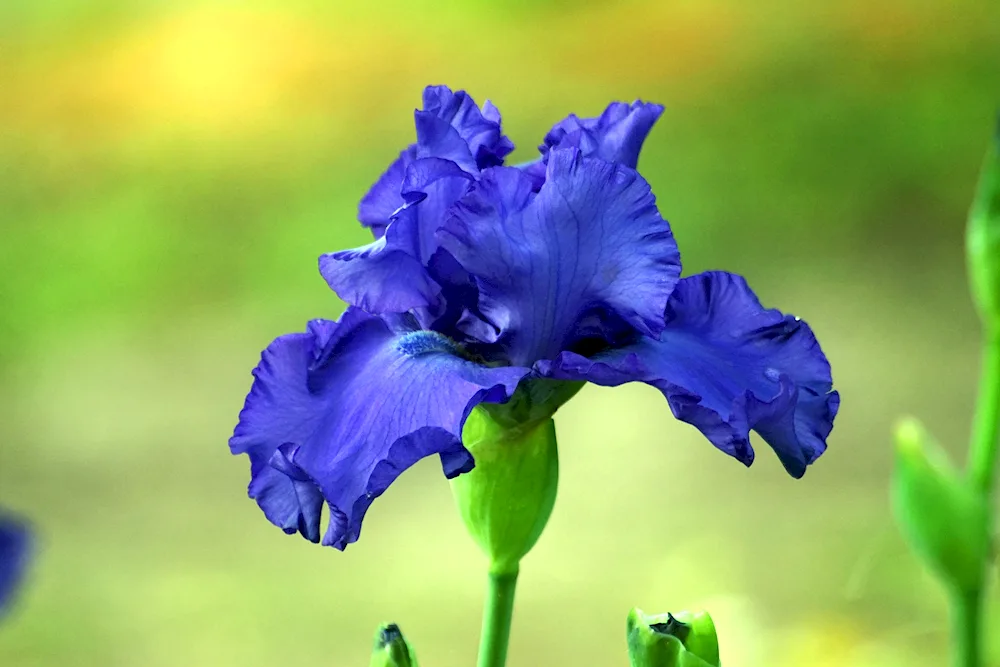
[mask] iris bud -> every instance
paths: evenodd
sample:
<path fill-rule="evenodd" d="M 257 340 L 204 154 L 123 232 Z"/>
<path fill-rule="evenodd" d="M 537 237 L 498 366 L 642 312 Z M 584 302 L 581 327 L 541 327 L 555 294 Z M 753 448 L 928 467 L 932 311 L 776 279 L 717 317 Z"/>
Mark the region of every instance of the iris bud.
<path fill-rule="evenodd" d="M 966 249 L 971 289 L 975 303 L 985 324 L 992 330 L 1000 329 L 1000 126 L 986 158 L 968 220 L 966 238 Z"/>
<path fill-rule="evenodd" d="M 378 629 L 375 635 L 374 644 L 369 667 L 417 667 L 418 663 L 414 653 L 407 643 L 400 630 L 396 624 L 383 624 Z"/>
<path fill-rule="evenodd" d="M 490 568 L 492 573 L 516 573 L 519 561 L 533 546 L 544 529 L 554 505 L 558 480 L 558 458 L 554 423 L 550 416 L 535 421 L 519 422 L 504 419 L 502 415 L 477 406 L 467 419 L 463 433 L 463 442 L 475 459 L 474 470 L 452 480 L 452 489 L 465 525 L 471 535 L 490 560 Z"/>
<path fill-rule="evenodd" d="M 631 667 L 719 667 L 720 663 L 717 636 L 714 624 L 707 612 L 681 612 L 674 614 L 647 615 L 635 607 L 629 614 L 627 624 L 627 637 Z"/>
<path fill-rule="evenodd" d="M 985 501 L 968 486 L 951 464 L 946 454 L 917 420 L 908 417 L 898 425 L 895 432 L 896 456 L 892 485 L 893 510 L 898 524 L 915 552 L 950 585 L 961 591 L 976 591 L 981 587 L 984 575 L 984 566 L 989 548 L 988 512 Z"/>

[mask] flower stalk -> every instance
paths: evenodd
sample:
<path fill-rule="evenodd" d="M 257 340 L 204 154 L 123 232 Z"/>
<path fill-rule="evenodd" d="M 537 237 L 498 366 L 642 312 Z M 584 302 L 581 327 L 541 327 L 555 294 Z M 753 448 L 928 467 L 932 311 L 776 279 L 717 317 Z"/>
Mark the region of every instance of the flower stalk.
<path fill-rule="evenodd" d="M 981 634 L 983 605 L 981 591 L 972 591 L 964 593 L 953 592 L 950 599 L 952 619 L 952 640 L 953 664 L 957 667 L 979 667 L 982 663 Z"/>
<path fill-rule="evenodd" d="M 518 569 L 516 565 L 512 571 L 502 572 L 490 572 L 485 606 L 484 611 L 477 667 L 501 667 L 505 665 L 513 613 L 515 592 Z"/>
<path fill-rule="evenodd" d="M 987 521 L 991 523 L 990 509 L 993 505 L 992 501 L 1000 426 L 1000 334 L 990 330 L 983 352 L 982 373 L 969 455 L 968 483 L 981 498 L 987 513 Z M 955 664 L 961 667 L 977 667 L 983 663 L 981 646 L 985 593 L 984 589 L 988 582 L 987 572 L 990 562 L 985 558 L 982 563 L 983 587 L 965 594 L 953 596 L 952 604 L 955 629 Z"/>
<path fill-rule="evenodd" d="M 986 158 L 969 216 L 966 234 L 966 251 L 971 295 L 983 324 L 982 364 L 965 474 L 953 468 L 944 451 L 915 419 L 901 421 L 896 431 L 896 467 L 893 480 L 893 501 L 897 519 L 911 546 L 948 590 L 952 623 L 953 667 L 982 667 L 984 660 L 982 628 L 991 553 L 992 500 L 1000 425 L 1000 127 Z"/>
<path fill-rule="evenodd" d="M 989 330 L 983 350 L 981 377 L 969 453 L 969 484 L 988 501 L 992 493 L 997 450 L 998 432 L 1000 432 L 1000 332 Z"/>
<path fill-rule="evenodd" d="M 985 509 L 987 532 L 992 524 L 992 500 L 1000 425 L 1000 126 L 987 154 L 968 221 L 967 238 L 967 252 L 972 290 L 983 323 L 984 341 L 980 382 L 968 455 L 968 484 Z M 987 547 L 983 553 L 978 587 L 952 596 L 954 627 L 955 663 L 957 667 L 978 667 L 983 664 L 982 636 L 985 589 L 989 584 L 988 572 L 990 551 Z"/>
<path fill-rule="evenodd" d="M 1000 337 L 995 331 L 995 323 L 987 320 L 985 324 L 987 330 L 983 353 L 980 383 L 969 450 L 967 484 L 980 501 L 985 511 L 987 531 L 992 522 L 991 509 L 1000 426 Z M 984 664 L 982 638 L 985 590 L 989 583 L 988 572 L 990 550 L 985 549 L 981 561 L 977 587 L 963 591 L 953 591 L 950 600 L 953 630 L 953 662 L 956 667 L 979 667 Z"/>

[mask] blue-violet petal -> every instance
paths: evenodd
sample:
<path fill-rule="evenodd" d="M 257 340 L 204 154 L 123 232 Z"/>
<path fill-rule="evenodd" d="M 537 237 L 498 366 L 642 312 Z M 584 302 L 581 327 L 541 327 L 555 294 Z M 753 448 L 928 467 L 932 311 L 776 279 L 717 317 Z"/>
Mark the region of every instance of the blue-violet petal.
<path fill-rule="evenodd" d="M 573 113 L 558 123 L 548 132 L 539 148 L 543 158 L 539 161 L 524 166 L 525 171 L 538 184 L 544 180 L 545 166 L 550 151 L 555 149 L 578 148 L 584 156 L 598 158 L 635 168 L 643 143 L 654 125 L 664 111 L 664 107 L 658 104 L 635 101 L 631 105 L 621 102 L 611 103 L 600 116 L 595 118 L 580 118 Z"/>
<path fill-rule="evenodd" d="M 555 361 L 539 363 L 537 370 L 546 376 L 585 381 L 611 386 L 639 380 L 660 388 L 677 418 L 696 426 L 715 446 L 750 466 L 755 455 L 749 441 L 749 430 L 755 430 L 774 450 L 788 472 L 798 478 L 823 453 L 839 407 L 839 394 L 832 390 L 831 366 L 806 322 L 772 309 L 765 309 L 741 276 L 723 272 L 708 272 L 681 279 L 666 309 L 666 327 L 658 339 L 640 337 L 633 344 L 587 357 L 565 351 Z"/>
<path fill-rule="evenodd" d="M 0 514 L 0 615 L 9 607 L 12 601 L 26 570 L 29 557 L 31 539 L 29 530 L 26 524 L 20 520 L 5 514 Z"/>
<path fill-rule="evenodd" d="M 322 543 L 341 549 L 358 539 L 366 510 L 400 473 L 424 457 L 439 454 L 446 475 L 453 476 L 472 468 L 472 458 L 461 442 L 462 425 L 472 409 L 481 402 L 506 402 L 529 369 L 511 367 L 489 368 L 465 359 L 456 344 L 436 332 L 415 330 L 405 317 L 383 319 L 352 308 L 337 322 L 314 320 L 306 332 L 279 337 L 265 350 L 230 445 L 232 452 L 249 454 L 252 479 L 249 490 L 271 522 L 289 533 L 298 532 L 311 541 L 320 540 L 320 510 L 325 501 L 331 515 Z"/>
<path fill-rule="evenodd" d="M 487 169 L 479 182 L 456 205 L 440 234 L 441 243 L 478 282 L 480 311 L 499 334 L 496 344 L 512 365 L 530 365 L 571 347 L 584 321 L 592 331 L 594 314 L 609 312 L 641 333 L 656 336 L 663 328 L 664 308 L 681 272 L 679 254 L 668 223 L 660 216 L 648 184 L 633 169 L 599 159 L 583 157 L 577 149 L 552 151 L 544 187 L 535 195 L 531 180 L 515 167 Z"/>

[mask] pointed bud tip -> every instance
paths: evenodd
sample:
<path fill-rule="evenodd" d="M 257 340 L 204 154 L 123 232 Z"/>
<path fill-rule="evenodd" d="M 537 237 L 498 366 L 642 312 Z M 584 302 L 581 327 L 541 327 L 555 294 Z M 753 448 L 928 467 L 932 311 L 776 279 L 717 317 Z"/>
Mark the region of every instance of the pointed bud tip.
<path fill-rule="evenodd" d="M 698 667 L 702 666 L 717 667 L 720 663 L 717 633 L 711 617 L 705 612 L 691 612 L 685 611 L 647 616 L 640 608 L 633 608 L 628 615 L 627 632 L 631 664 L 635 667 L 673 667 L 677 666 Z"/>
<path fill-rule="evenodd" d="M 920 449 L 925 438 L 925 431 L 921 422 L 912 416 L 904 416 L 897 420 L 894 429 L 894 436 L 897 447 L 900 451 L 905 451 L 910 452 Z"/>
<path fill-rule="evenodd" d="M 960 476 L 947 453 L 919 419 L 911 416 L 904 416 L 897 421 L 894 431 L 894 438 L 896 453 L 896 461 L 894 473 L 898 476 L 902 474 L 911 474 L 916 470 L 931 469 L 936 477 L 958 480 Z"/>
<path fill-rule="evenodd" d="M 656 633 L 675 637 L 684 643 L 691 631 L 691 627 L 678 619 L 668 612 L 666 622 L 649 623 L 649 627 Z"/>
<path fill-rule="evenodd" d="M 377 633 L 376 640 L 376 648 L 383 649 L 388 645 L 396 642 L 405 641 L 397 624 L 393 623 L 389 623 L 380 627 Z"/>
<path fill-rule="evenodd" d="M 394 623 L 381 624 L 376 632 L 370 665 L 370 667 L 413 667 L 417 665 L 416 657 L 406 641 L 398 625 Z"/>

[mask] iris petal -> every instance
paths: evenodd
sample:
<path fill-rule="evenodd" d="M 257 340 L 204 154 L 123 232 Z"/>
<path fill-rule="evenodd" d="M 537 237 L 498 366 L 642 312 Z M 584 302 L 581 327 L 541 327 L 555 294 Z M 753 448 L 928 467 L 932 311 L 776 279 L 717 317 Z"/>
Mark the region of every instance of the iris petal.
<path fill-rule="evenodd" d="M 416 146 L 411 146 L 401 152 L 399 156 L 380 177 L 360 201 L 358 209 L 358 220 L 365 226 L 371 229 L 376 238 L 380 238 L 394 213 L 405 203 L 402 197 L 400 186 L 403 180 L 407 168 L 416 158 Z"/>
<path fill-rule="evenodd" d="M 440 287 L 434 282 L 419 259 L 402 249 L 401 244 L 392 242 L 394 236 L 406 230 L 391 224 L 384 236 L 363 247 L 322 255 L 319 259 L 320 273 L 338 296 L 346 302 L 372 313 L 401 312 L 435 304 L 440 294 Z"/>
<path fill-rule="evenodd" d="M 642 333 L 656 335 L 663 327 L 663 311 L 680 272 L 679 254 L 668 224 L 659 214 L 649 186 L 632 168 L 584 156 L 574 149 L 551 152 L 545 184 L 536 196 L 531 179 L 516 168 L 487 169 L 479 183 L 453 207 L 451 216 L 440 233 L 441 243 L 475 279 L 479 288 L 479 309 L 500 334 L 495 344 L 513 365 L 530 365 L 571 347 L 585 322 L 589 331 L 594 328 L 594 314 L 610 313 Z"/>
<path fill-rule="evenodd" d="M 359 204 L 358 219 L 364 225 L 371 228 L 376 237 L 380 236 L 396 211 L 403 205 L 404 177 L 409 166 L 416 160 L 422 158 L 437 158 L 449 160 L 473 176 L 477 175 L 480 169 L 501 164 L 515 146 L 502 132 L 500 112 L 488 100 L 481 109 L 465 91 L 453 91 L 445 86 L 428 86 L 423 92 L 423 109 L 415 111 L 415 123 L 417 127 L 417 142 L 406 148 L 374 184 Z"/>
<path fill-rule="evenodd" d="M 402 179 L 400 199 L 403 203 L 380 238 L 362 247 L 323 255 L 319 259 L 320 272 L 329 285 L 345 302 L 373 313 L 399 313 L 418 308 L 441 309 L 441 287 L 426 266 L 437 248 L 435 233 L 443 220 L 447 209 L 468 190 L 472 178 L 452 162 L 437 158 L 423 158 L 410 162 Z"/>
<path fill-rule="evenodd" d="M 424 457 L 439 454 L 445 474 L 452 476 L 471 469 L 473 459 L 461 443 L 461 429 L 470 411 L 481 402 L 506 402 L 529 369 L 511 367 L 489 368 L 464 359 L 455 344 L 438 333 L 418 330 L 404 318 L 384 319 L 350 308 L 337 323 L 320 320 L 310 323 L 308 332 L 280 337 L 266 349 L 230 445 L 233 453 L 247 453 L 251 461 L 251 493 L 271 521 L 289 533 L 296 532 L 315 542 L 320 534 L 319 515 L 324 500 L 330 509 L 330 522 L 322 542 L 340 549 L 357 540 L 364 515 L 373 500 L 384 492 L 400 473 Z"/>
<path fill-rule="evenodd" d="M 631 344 L 586 358 L 566 351 L 553 361 L 537 365 L 543 375 L 611 386 L 639 380 L 656 386 L 665 395 L 676 418 L 695 425 L 716 447 L 749 465 L 755 456 L 748 437 L 752 428 L 772 447 L 788 472 L 798 478 L 823 453 L 839 407 L 839 394 L 832 390 L 830 366 L 807 323 L 776 310 L 764 309 L 741 276 L 723 272 L 708 272 L 680 280 L 666 310 L 666 327 L 658 340 L 643 336 Z"/>
<path fill-rule="evenodd" d="M 444 221 L 445 212 L 467 189 L 483 168 L 500 164 L 514 146 L 502 133 L 499 111 L 488 101 L 481 110 L 467 93 L 442 86 L 429 86 L 423 93 L 423 109 L 415 112 L 417 141 L 401 153 L 363 198 L 359 206 L 358 219 L 372 231 L 377 240 L 359 248 L 322 255 L 319 270 L 332 289 L 346 302 L 377 314 L 404 312 L 415 309 L 426 309 L 425 320 L 432 321 L 454 311 L 461 313 L 463 308 L 447 303 L 451 285 L 446 282 L 444 294 L 429 263 L 437 248 L 435 233 Z"/>
<path fill-rule="evenodd" d="M 464 90 L 454 91 L 445 86 L 428 86 L 423 92 L 423 113 L 432 115 L 451 126 L 462 140 L 473 159 L 476 168 L 481 169 L 502 164 L 504 159 L 514 148 L 513 143 L 501 131 L 501 116 L 498 109 L 487 99 L 481 110 L 472 98 Z M 429 143 L 421 155 L 449 158 L 446 153 L 433 151 Z M 418 146 L 422 146 L 420 130 L 418 120 Z M 460 164 L 460 160 L 454 160 Z"/>
<path fill-rule="evenodd" d="M 424 111 L 415 111 L 415 121 L 417 137 L 417 155 L 424 157 L 437 157 L 451 161 L 467 172 L 475 174 L 479 171 L 474 157 L 467 142 L 463 139 L 459 131 L 447 121 L 430 112 Z"/>
<path fill-rule="evenodd" d="M 542 154 L 542 160 L 525 166 L 525 171 L 539 185 L 544 179 L 545 167 L 550 151 L 555 149 L 578 148 L 584 156 L 597 158 L 635 168 L 643 143 L 654 125 L 664 111 L 664 106 L 635 100 L 631 105 L 621 102 L 611 103 L 600 116 L 595 118 L 580 118 L 573 113 L 558 123 L 547 133 L 539 150 Z"/>
<path fill-rule="evenodd" d="M 26 569 L 30 547 L 30 533 L 26 525 L 18 519 L 5 515 L 0 515 L 0 615 L 4 612 L 9 606 Z"/>
<path fill-rule="evenodd" d="M 248 495 L 256 500 L 268 519 L 287 533 L 299 532 L 314 543 L 319 541 L 319 520 L 323 499 L 317 488 L 306 494 L 300 493 L 289 477 L 269 464 L 279 444 L 293 441 L 316 428 L 317 415 L 313 412 L 310 393 L 306 384 L 308 370 L 322 344 L 322 337 L 328 337 L 334 323 L 315 321 L 310 323 L 308 332 L 285 335 L 273 341 L 263 353 L 260 362 L 253 372 L 254 380 L 230 442 L 230 449 L 235 454 L 248 453 L 251 465 L 251 481 L 248 488 Z"/>

